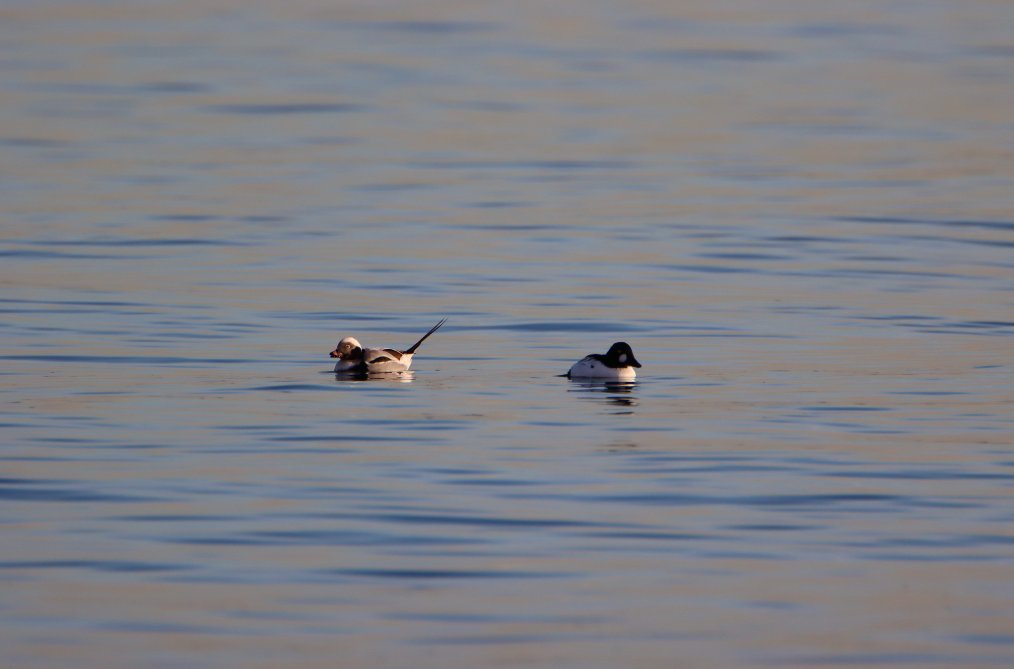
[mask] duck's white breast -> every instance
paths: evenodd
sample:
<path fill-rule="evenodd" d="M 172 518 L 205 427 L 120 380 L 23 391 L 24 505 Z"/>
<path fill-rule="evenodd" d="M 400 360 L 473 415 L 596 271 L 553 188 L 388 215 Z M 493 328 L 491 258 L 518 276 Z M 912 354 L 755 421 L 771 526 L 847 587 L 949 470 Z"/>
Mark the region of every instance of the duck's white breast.
<path fill-rule="evenodd" d="M 340 360 L 339 359 L 334 368 L 334 372 L 346 372 L 354 369 L 359 365 L 359 361 Z"/>
<path fill-rule="evenodd" d="M 633 367 L 612 368 L 593 358 L 586 358 L 574 364 L 570 370 L 570 377 L 589 377 L 613 379 L 631 379 L 636 378 L 636 373 Z"/>

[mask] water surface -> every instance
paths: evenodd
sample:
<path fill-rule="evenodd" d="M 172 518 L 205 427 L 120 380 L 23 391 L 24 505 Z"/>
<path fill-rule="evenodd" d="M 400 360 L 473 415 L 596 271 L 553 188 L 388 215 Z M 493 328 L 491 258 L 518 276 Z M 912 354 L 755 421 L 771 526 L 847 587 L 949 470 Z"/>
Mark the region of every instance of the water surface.
<path fill-rule="evenodd" d="M 486 667 L 1009 666 L 1014 659 L 1014 393 L 1013 6 L 983 1 L 815 4 L 776 0 L 715 6 L 681 2 L 487 3 L 78 3 L 57 1 L 0 7 L 0 312 L 3 444 L 0 448 L 0 643 L 10 667 Z M 407 347 L 443 316 L 449 323 L 422 346 L 409 375 L 364 379 L 336 377 L 326 353 L 346 334 L 372 345 Z M 556 376 L 581 356 L 627 340 L 644 366 L 631 385 L 584 384 Z"/>

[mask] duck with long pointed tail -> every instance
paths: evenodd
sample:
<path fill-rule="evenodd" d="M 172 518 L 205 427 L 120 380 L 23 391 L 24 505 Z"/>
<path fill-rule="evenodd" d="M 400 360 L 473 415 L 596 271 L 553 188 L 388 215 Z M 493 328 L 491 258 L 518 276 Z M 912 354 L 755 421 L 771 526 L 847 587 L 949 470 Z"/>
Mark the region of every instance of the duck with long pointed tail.
<path fill-rule="evenodd" d="M 610 380 L 632 380 L 636 378 L 635 367 L 640 368 L 641 364 L 636 360 L 630 346 L 624 342 L 617 342 L 612 345 L 606 354 L 590 354 L 574 364 L 565 376 L 569 378 L 592 378 Z"/>
<path fill-rule="evenodd" d="M 330 357 L 338 359 L 334 372 L 369 372 L 373 373 L 406 371 L 410 368 L 414 353 L 423 342 L 446 322 L 446 318 L 438 323 L 410 348 L 404 351 L 390 348 L 363 348 L 354 337 L 346 337 L 341 340 L 335 350 L 330 353 Z"/>

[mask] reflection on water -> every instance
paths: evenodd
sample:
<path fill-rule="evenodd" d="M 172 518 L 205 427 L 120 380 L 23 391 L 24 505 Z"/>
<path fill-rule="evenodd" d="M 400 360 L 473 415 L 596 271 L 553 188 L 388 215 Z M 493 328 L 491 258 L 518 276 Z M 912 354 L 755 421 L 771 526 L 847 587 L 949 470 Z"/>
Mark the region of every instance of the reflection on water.
<path fill-rule="evenodd" d="M 53 3 L 7 3 L 0 22 L 0 283 L 0 525 L 0 640 L 6 664 L 19 667 L 473 667 L 1010 666 L 1012 653 L 1011 368 L 1014 207 L 1010 153 L 1014 3 L 956 0 L 927 3 L 746 3 L 634 2 L 536 3 L 195 3 Z M 445 315 L 456 325 L 428 341 L 409 373 L 338 375 L 322 350 L 350 331 L 363 341 L 410 342 Z M 578 355 L 620 340 L 653 354 L 634 383 L 560 379 Z"/>
<path fill-rule="evenodd" d="M 600 381 L 580 378 L 582 379 L 567 379 L 572 386 L 571 392 L 589 393 L 585 398 L 595 402 L 621 407 L 631 408 L 637 405 L 637 398 L 632 394 L 637 384 L 633 381 Z M 633 414 L 632 410 L 622 412 L 615 412 L 616 415 Z"/>
<path fill-rule="evenodd" d="M 335 377 L 338 382 L 353 383 L 368 381 L 385 381 L 406 383 L 410 383 L 414 378 L 414 372 L 410 370 L 387 372 L 368 372 L 364 371 L 356 372 L 331 372 Z"/>

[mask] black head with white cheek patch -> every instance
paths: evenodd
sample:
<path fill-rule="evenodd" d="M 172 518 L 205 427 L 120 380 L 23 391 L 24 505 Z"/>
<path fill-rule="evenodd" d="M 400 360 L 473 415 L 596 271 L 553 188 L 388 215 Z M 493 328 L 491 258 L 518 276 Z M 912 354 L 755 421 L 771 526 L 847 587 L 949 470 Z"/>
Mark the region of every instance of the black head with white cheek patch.
<path fill-rule="evenodd" d="M 611 346 L 605 357 L 605 361 L 608 366 L 613 368 L 632 367 L 640 368 L 641 364 L 636 359 L 629 345 L 624 342 L 617 342 Z"/>

